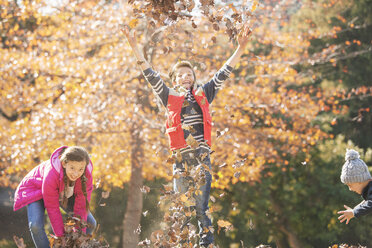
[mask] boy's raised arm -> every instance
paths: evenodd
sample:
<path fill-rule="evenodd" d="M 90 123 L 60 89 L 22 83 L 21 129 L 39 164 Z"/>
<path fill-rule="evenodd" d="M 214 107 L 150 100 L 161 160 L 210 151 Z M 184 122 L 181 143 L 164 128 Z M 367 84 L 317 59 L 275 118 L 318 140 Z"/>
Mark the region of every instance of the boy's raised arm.
<path fill-rule="evenodd" d="M 137 60 L 137 63 L 140 67 L 142 71 L 147 70 L 145 69 L 151 68 L 151 66 L 146 59 L 145 59 L 143 54 L 138 47 L 135 30 L 130 30 L 128 26 L 126 25 L 121 29 L 124 34 L 125 35 L 128 42 L 131 47 L 134 54 Z"/>
<path fill-rule="evenodd" d="M 227 79 L 235 66 L 239 61 L 249 41 L 250 36 L 252 32 L 246 23 L 239 34 L 237 38 L 238 46 L 234 53 L 230 57 L 221 68 L 208 83 L 204 84 L 203 88 L 209 103 L 211 103 L 216 95 L 218 91 L 221 87 L 223 82 Z"/>
<path fill-rule="evenodd" d="M 243 54 L 246 47 L 249 41 L 251 33 L 252 33 L 251 29 L 249 28 L 247 24 L 245 25 L 244 25 L 237 38 L 238 43 L 238 47 L 237 48 L 233 54 L 225 63 L 225 65 L 228 65 L 232 67 L 236 67 L 235 66 L 239 61 L 242 54 Z"/>
<path fill-rule="evenodd" d="M 126 37 L 129 44 L 130 45 L 137 60 L 137 63 L 140 67 L 145 78 L 150 84 L 156 94 L 160 99 L 164 106 L 167 106 L 169 91 L 169 89 L 161 78 L 159 73 L 153 70 L 150 64 L 145 58 L 143 54 L 138 47 L 137 42 L 135 31 L 133 28 L 132 32 L 127 25 L 122 28 L 122 31 Z"/>

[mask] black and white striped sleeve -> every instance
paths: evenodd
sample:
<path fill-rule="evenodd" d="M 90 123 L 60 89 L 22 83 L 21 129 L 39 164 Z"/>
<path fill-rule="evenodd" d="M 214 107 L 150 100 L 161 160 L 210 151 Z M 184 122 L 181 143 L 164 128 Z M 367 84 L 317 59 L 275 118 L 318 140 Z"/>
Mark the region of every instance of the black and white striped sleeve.
<path fill-rule="evenodd" d="M 215 97 L 218 91 L 221 87 L 223 82 L 228 78 L 229 78 L 230 74 L 231 73 L 233 69 L 232 67 L 228 65 L 224 65 L 213 77 L 209 82 L 203 85 L 203 88 L 209 103 L 211 103 Z"/>
<path fill-rule="evenodd" d="M 155 71 L 151 68 L 149 68 L 143 71 L 144 78 L 149 82 L 155 93 L 160 99 L 163 105 L 166 106 L 167 106 L 168 97 L 169 93 L 169 89 L 161 78 L 159 73 Z"/>

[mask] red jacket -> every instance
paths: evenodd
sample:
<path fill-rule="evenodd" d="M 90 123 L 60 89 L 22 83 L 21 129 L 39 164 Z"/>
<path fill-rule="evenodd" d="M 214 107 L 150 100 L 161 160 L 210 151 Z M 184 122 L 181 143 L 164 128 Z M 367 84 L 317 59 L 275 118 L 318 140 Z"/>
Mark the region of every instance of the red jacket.
<path fill-rule="evenodd" d="M 167 106 L 168 114 L 168 118 L 166 122 L 167 133 L 169 138 L 170 149 L 174 150 L 187 147 L 186 139 L 185 141 L 184 137 L 184 133 L 182 128 L 181 117 L 181 113 L 182 107 L 185 97 L 184 95 L 174 94 L 175 92 L 173 89 L 168 96 L 168 102 Z M 192 92 L 196 100 L 202 111 L 203 115 L 204 139 L 210 147 L 211 145 L 211 138 L 212 124 L 212 120 L 209 109 L 209 104 L 204 92 L 203 93 L 202 87 L 198 86 L 193 88 Z M 197 91 L 201 92 L 201 94 L 196 94 Z"/>
<path fill-rule="evenodd" d="M 18 186 L 14 198 L 14 211 L 15 211 L 33 202 L 43 199 L 53 230 L 56 236 L 64 236 L 64 226 L 62 216 L 59 207 L 59 194 L 64 191 L 63 169 L 59 157 L 60 152 L 62 148 L 66 147 L 66 145 L 55 150 L 50 159 L 37 166 L 26 175 Z M 87 218 L 86 204 L 81 185 L 81 180 L 80 178 L 75 182 L 74 192 L 75 196 L 74 213 L 82 217 L 86 222 Z M 87 176 L 86 186 L 88 202 L 90 202 L 91 195 L 93 187 L 92 184 L 92 174 L 93 166 L 90 160 L 85 173 L 86 178 Z"/>

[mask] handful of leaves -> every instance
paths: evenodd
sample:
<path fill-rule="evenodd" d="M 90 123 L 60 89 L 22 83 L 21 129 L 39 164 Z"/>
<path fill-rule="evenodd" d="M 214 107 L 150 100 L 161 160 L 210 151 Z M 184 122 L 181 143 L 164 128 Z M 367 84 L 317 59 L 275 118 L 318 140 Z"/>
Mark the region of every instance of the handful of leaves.
<path fill-rule="evenodd" d="M 50 242 L 50 247 L 55 248 L 107 248 L 110 246 L 103 237 L 99 237 L 97 240 L 94 236 L 85 234 L 83 231 L 84 228 L 88 227 L 87 223 L 79 218 L 75 217 L 68 217 L 64 225 L 65 229 L 65 236 L 61 238 L 51 235 Z"/>

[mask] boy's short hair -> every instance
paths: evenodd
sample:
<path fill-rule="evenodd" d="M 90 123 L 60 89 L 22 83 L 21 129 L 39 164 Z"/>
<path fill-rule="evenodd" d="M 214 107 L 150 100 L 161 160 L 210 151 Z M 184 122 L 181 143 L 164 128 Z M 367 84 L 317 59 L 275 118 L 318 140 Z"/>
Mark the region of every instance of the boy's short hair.
<path fill-rule="evenodd" d="M 194 70 L 192 65 L 191 62 L 190 62 L 186 60 L 182 60 L 182 61 L 177 62 L 172 68 L 170 72 L 169 73 L 169 78 L 170 78 L 172 83 L 173 83 L 176 75 L 175 74 L 176 69 L 180 68 L 181 67 L 186 67 L 191 69 L 193 73 L 194 79 L 195 80 L 196 78 Z"/>
<path fill-rule="evenodd" d="M 345 155 L 345 161 L 346 161 L 342 168 L 342 172 L 340 178 L 342 183 L 346 184 L 350 183 L 354 183 L 367 181 L 372 179 L 372 178 L 369 171 L 367 166 L 363 160 L 361 160 L 358 152 L 352 149 L 347 149 L 347 151 Z"/>

